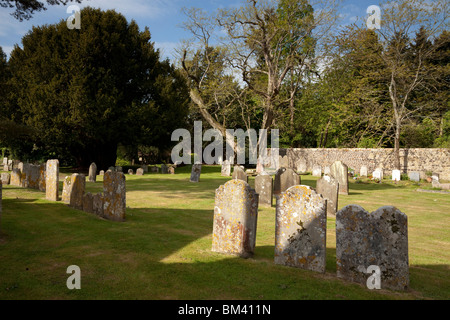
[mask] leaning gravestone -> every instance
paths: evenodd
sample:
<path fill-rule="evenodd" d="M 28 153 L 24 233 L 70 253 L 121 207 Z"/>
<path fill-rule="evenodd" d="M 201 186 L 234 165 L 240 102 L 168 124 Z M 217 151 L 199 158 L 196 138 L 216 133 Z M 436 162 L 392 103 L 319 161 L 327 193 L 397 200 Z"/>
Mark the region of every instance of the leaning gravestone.
<path fill-rule="evenodd" d="M 327 214 L 335 216 L 338 210 L 338 206 L 339 186 L 338 182 L 333 178 L 329 176 L 325 176 L 317 181 L 316 188 L 316 192 L 322 195 L 327 201 Z"/>
<path fill-rule="evenodd" d="M 273 202 L 273 178 L 269 174 L 264 171 L 263 170 L 255 179 L 255 190 L 258 195 L 259 193 L 259 204 L 261 205 L 265 205 L 272 206 Z"/>
<path fill-rule="evenodd" d="M 407 216 L 394 207 L 389 206 L 383 207 L 372 213 L 369 213 L 361 207 L 356 205 L 348 205 L 336 214 L 336 245 L 337 277 L 366 285 L 371 274 L 366 273 L 368 268 L 372 266 L 381 269 L 381 289 L 404 290 L 409 286 L 408 236 Z"/>
<path fill-rule="evenodd" d="M 202 164 L 194 164 L 192 167 L 191 173 L 190 182 L 197 183 L 199 182 L 202 168 Z M 166 168 L 166 172 L 167 174 L 167 170 Z"/>
<path fill-rule="evenodd" d="M 222 163 L 221 176 L 224 176 L 229 177 L 231 174 L 231 163 L 227 160 L 226 160 Z"/>
<path fill-rule="evenodd" d="M 93 162 L 90 166 L 89 171 L 89 178 L 88 176 L 89 182 L 96 182 L 97 172 L 97 165 L 94 163 Z"/>
<path fill-rule="evenodd" d="M 48 160 L 46 166 L 46 199 L 50 201 L 58 201 L 59 199 L 59 161 L 57 160 Z"/>
<path fill-rule="evenodd" d="M 126 180 L 125 175 L 121 172 L 113 172 L 109 171 L 105 173 L 103 184 L 103 217 L 109 220 L 118 221 L 122 222 L 125 221 L 126 215 Z"/>
<path fill-rule="evenodd" d="M 348 166 L 344 164 L 340 161 L 336 161 L 331 167 L 331 176 L 334 177 L 339 185 L 339 194 L 344 195 L 348 195 L 349 193 L 348 171 Z"/>
<path fill-rule="evenodd" d="M 253 255 L 255 246 L 258 211 L 258 194 L 245 182 L 241 180 L 231 180 L 225 184 L 221 186 L 216 190 L 212 247 L 212 251 L 225 254 L 238 255 L 242 257 L 247 258 Z"/>
<path fill-rule="evenodd" d="M 280 175 L 280 193 L 284 192 L 293 186 L 300 185 L 301 181 L 300 177 L 293 169 L 289 168 Z"/>
<path fill-rule="evenodd" d="M 71 178 L 71 186 L 70 197 L 69 206 L 75 209 L 79 210 L 83 210 L 83 197 L 85 189 L 86 179 L 85 175 L 79 174 L 73 174 Z"/>
<path fill-rule="evenodd" d="M 232 179 L 235 180 L 241 180 L 247 183 L 248 183 L 248 176 L 240 166 L 235 166 L 233 170 Z"/>
<path fill-rule="evenodd" d="M 324 273 L 326 264 L 326 224 L 327 220 L 326 207 L 326 201 L 318 194 L 308 186 L 295 186 L 282 193 L 277 199 L 276 215 L 275 252 L 275 263 L 277 264 L 300 268 L 314 271 Z"/>

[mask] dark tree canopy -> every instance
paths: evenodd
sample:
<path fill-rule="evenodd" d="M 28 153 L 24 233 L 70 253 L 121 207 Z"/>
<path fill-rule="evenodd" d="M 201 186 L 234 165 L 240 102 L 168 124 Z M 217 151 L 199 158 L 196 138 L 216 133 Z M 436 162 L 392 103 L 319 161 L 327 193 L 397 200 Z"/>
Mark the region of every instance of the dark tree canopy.
<path fill-rule="evenodd" d="M 0 6 L 6 8 L 15 8 L 15 10 L 12 14 L 15 18 L 21 21 L 31 19 L 33 14 L 40 11 L 47 9 L 43 1 L 31 0 L 0 0 Z M 46 0 L 47 5 L 61 5 L 59 4 L 65 5 L 70 2 L 81 3 L 82 0 Z"/>
<path fill-rule="evenodd" d="M 101 168 L 115 165 L 118 144 L 129 145 L 146 145 L 166 148 L 170 140 L 170 133 L 181 126 L 187 113 L 187 90 L 182 78 L 168 61 L 161 62 L 159 52 L 151 41 L 148 28 L 141 32 L 134 21 L 128 23 L 124 16 L 114 11 L 102 11 L 98 9 L 86 8 L 81 11 L 83 22 L 82 30 L 68 30 L 65 20 L 57 24 L 35 27 L 22 40 L 23 49 L 16 46 L 11 55 L 9 63 L 13 75 L 12 80 L 13 91 L 12 100 L 13 107 L 9 111 L 12 120 L 36 130 L 33 152 L 65 159 L 74 157 L 79 167 L 87 167 L 94 161 Z"/>

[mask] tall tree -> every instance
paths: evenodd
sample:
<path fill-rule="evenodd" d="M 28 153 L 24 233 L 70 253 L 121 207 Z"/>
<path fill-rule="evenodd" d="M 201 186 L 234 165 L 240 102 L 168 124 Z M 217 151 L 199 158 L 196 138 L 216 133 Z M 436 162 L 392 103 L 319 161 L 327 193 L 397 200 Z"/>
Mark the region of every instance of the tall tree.
<path fill-rule="evenodd" d="M 98 9 L 86 8 L 81 11 L 83 19 L 83 26 L 81 30 L 68 30 L 65 20 L 57 24 L 35 27 L 22 39 L 23 49 L 17 46 L 11 54 L 10 63 L 13 79 L 15 109 L 11 116 L 18 122 L 33 128 L 37 131 L 36 146 L 56 156 L 65 158 L 73 156 L 80 167 L 87 167 L 93 160 L 103 169 L 115 164 L 118 143 L 127 145 L 141 142 L 156 146 L 169 129 L 164 126 L 172 126 L 186 116 L 186 97 L 183 92 L 184 84 L 168 61 L 160 62 L 158 53 L 150 39 L 150 30 L 140 31 L 138 25 L 132 20 L 129 24 L 124 16 L 114 11 L 102 11 Z M 180 112 L 173 112 L 176 107 Z"/>

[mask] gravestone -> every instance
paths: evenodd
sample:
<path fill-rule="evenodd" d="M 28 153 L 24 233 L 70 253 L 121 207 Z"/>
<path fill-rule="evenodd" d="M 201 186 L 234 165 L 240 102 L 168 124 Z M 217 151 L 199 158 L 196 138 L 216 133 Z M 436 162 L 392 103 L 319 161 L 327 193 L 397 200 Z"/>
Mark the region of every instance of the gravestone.
<path fill-rule="evenodd" d="M 229 177 L 231 174 L 231 163 L 227 160 L 225 160 L 222 164 L 221 172 L 221 176 Z"/>
<path fill-rule="evenodd" d="M 264 172 L 264 167 L 263 160 L 259 158 L 258 157 L 256 168 L 256 174 L 258 175 L 263 172 Z"/>
<path fill-rule="evenodd" d="M 153 173 L 159 173 L 160 169 L 158 167 L 154 166 L 152 166 L 151 168 L 150 166 L 150 171 Z"/>
<path fill-rule="evenodd" d="M 327 167 L 324 167 L 324 171 L 323 174 L 329 176 L 331 175 L 331 168 L 329 166 L 325 166 Z"/>
<path fill-rule="evenodd" d="M 264 171 L 258 175 L 255 179 L 255 190 L 256 192 L 259 196 L 259 205 L 265 205 L 272 206 L 273 202 L 273 178 L 269 174 Z"/>
<path fill-rule="evenodd" d="M 145 171 L 144 170 L 143 168 L 139 168 L 138 170 L 137 168 L 136 175 L 141 176 L 143 176 Z"/>
<path fill-rule="evenodd" d="M 63 202 L 67 204 L 71 203 L 70 202 L 71 191 L 72 181 L 72 177 L 70 176 L 66 176 L 63 182 L 62 201 Z"/>
<path fill-rule="evenodd" d="M 123 172 L 123 167 L 121 166 L 116 166 L 115 169 L 116 172 Z"/>
<path fill-rule="evenodd" d="M 163 174 L 167 174 L 168 172 L 168 167 L 164 164 L 162 164 L 161 167 L 161 173 Z"/>
<path fill-rule="evenodd" d="M 241 180 L 247 183 L 248 183 L 248 176 L 240 166 L 235 166 L 233 170 L 232 179 L 235 180 Z"/>
<path fill-rule="evenodd" d="M 289 168 L 280 175 L 280 193 L 284 192 L 293 186 L 300 185 L 301 181 L 300 177 L 295 171 L 290 168 Z"/>
<path fill-rule="evenodd" d="M 440 188 L 440 178 L 439 174 L 435 173 L 432 173 L 432 187 L 435 188 Z"/>
<path fill-rule="evenodd" d="M 329 176 L 325 176 L 317 181 L 316 188 L 316 193 L 321 194 L 324 199 L 327 200 L 327 214 L 335 216 L 338 210 L 338 206 L 339 186 L 338 182 L 333 178 Z"/>
<path fill-rule="evenodd" d="M 85 190 L 86 179 L 85 175 L 79 174 L 73 174 L 71 177 L 71 188 L 70 193 L 69 206 L 75 209 L 79 210 L 83 210 L 83 197 Z"/>
<path fill-rule="evenodd" d="M 120 172 L 115 172 L 109 171 L 105 173 L 103 184 L 103 217 L 109 220 L 122 222 L 125 221 L 126 215 L 126 179 L 124 174 Z"/>
<path fill-rule="evenodd" d="M 318 194 L 308 186 L 293 186 L 277 198 L 276 212 L 275 255 L 275 264 L 300 268 L 314 271 L 324 273 L 326 264 L 326 223 L 327 219 L 326 208 L 326 201 Z"/>
<path fill-rule="evenodd" d="M 235 255 L 247 258 L 253 255 L 256 241 L 256 235 L 258 211 L 258 194 L 244 181 L 238 179 L 229 181 L 224 185 L 220 186 L 216 191 L 215 202 L 212 249 L 213 252 Z"/>
<path fill-rule="evenodd" d="M 21 187 L 22 186 L 21 179 L 21 173 L 20 169 L 16 168 L 14 169 L 13 169 L 11 173 L 10 184 L 13 186 Z"/>
<path fill-rule="evenodd" d="M 41 164 L 39 167 L 39 190 L 43 192 L 47 191 L 46 190 L 46 164 Z"/>
<path fill-rule="evenodd" d="M 82 199 L 82 203 L 83 205 L 82 210 L 87 213 L 94 214 L 93 203 L 93 196 L 91 193 L 87 193 L 83 195 Z"/>
<path fill-rule="evenodd" d="M 202 164 L 194 164 L 192 167 L 191 173 L 190 182 L 197 183 L 199 182 L 202 168 Z M 167 172 L 167 169 L 166 170 Z"/>
<path fill-rule="evenodd" d="M 93 201 L 92 199 L 93 205 L 93 213 L 100 217 L 103 217 L 103 195 L 102 193 L 98 193 L 98 194 L 93 195 Z"/>
<path fill-rule="evenodd" d="M 393 170 L 392 173 L 392 181 L 400 181 L 401 179 L 401 171 L 399 170 Z"/>
<path fill-rule="evenodd" d="M 101 170 L 99 173 L 100 176 L 104 176 L 105 172 L 104 170 Z"/>
<path fill-rule="evenodd" d="M 8 159 L 9 158 L 5 157 L 3 159 L 2 165 L 7 165 L 8 163 Z"/>
<path fill-rule="evenodd" d="M 88 181 L 91 182 L 96 182 L 97 172 L 97 165 L 94 163 L 93 162 L 90 166 L 89 170 L 89 174 Z"/>
<path fill-rule="evenodd" d="M 128 172 L 129 175 L 133 175 L 134 173 L 133 169 L 129 169 Z"/>
<path fill-rule="evenodd" d="M 50 201 L 58 201 L 59 199 L 59 161 L 57 160 L 48 160 L 46 166 L 46 199 Z"/>
<path fill-rule="evenodd" d="M 297 160 L 296 165 L 297 173 L 300 174 L 304 174 L 308 171 L 306 159 L 302 158 L 301 158 Z"/>
<path fill-rule="evenodd" d="M 362 166 L 360 170 L 360 176 L 363 177 L 367 177 L 368 175 L 368 167 L 366 166 Z"/>
<path fill-rule="evenodd" d="M 11 177 L 10 173 L 1 173 L 1 177 L 2 185 L 9 185 L 10 183 L 10 177 Z"/>
<path fill-rule="evenodd" d="M 411 181 L 416 182 L 420 182 L 420 172 L 409 172 L 408 176 L 410 180 Z"/>
<path fill-rule="evenodd" d="M 373 179 L 375 179 L 381 181 L 382 181 L 384 177 L 383 173 L 383 169 L 379 168 L 377 168 L 373 173 Z"/>
<path fill-rule="evenodd" d="M 407 216 L 394 207 L 389 206 L 381 208 L 374 212 L 369 213 L 361 207 L 356 205 L 348 205 L 336 214 L 336 245 L 337 277 L 362 284 L 366 284 L 370 274 L 365 274 L 370 266 L 375 266 L 381 269 L 381 289 L 404 290 L 409 286 L 408 238 Z"/>
<path fill-rule="evenodd" d="M 168 174 L 173 175 L 175 174 L 175 167 L 171 166 L 168 168 Z"/>
<path fill-rule="evenodd" d="M 336 161 L 331 167 L 331 176 L 336 180 L 339 185 L 339 194 L 344 195 L 348 195 L 349 193 L 348 172 L 348 166 L 343 163 L 340 161 Z"/>
<path fill-rule="evenodd" d="M 276 196 L 277 195 L 281 193 L 281 176 L 286 170 L 286 168 L 282 167 L 276 171 L 274 181 L 273 192 Z"/>
<path fill-rule="evenodd" d="M 287 155 L 285 156 L 281 156 L 280 154 L 279 159 L 279 168 L 289 168 L 289 160 Z"/>
<path fill-rule="evenodd" d="M 313 168 L 312 175 L 315 177 L 322 177 L 322 168 L 320 166 L 316 165 Z"/>
<path fill-rule="evenodd" d="M 41 174 L 40 169 L 41 171 L 41 166 L 37 165 L 34 165 L 25 163 L 24 165 L 23 163 L 22 176 L 22 185 L 24 188 L 28 188 L 40 190 L 40 186 Z"/>
<path fill-rule="evenodd" d="M 3 166 L 3 171 L 10 171 L 9 168 L 9 164 L 8 166 L 7 164 Z"/>
<path fill-rule="evenodd" d="M 149 168 L 148 165 L 142 165 L 141 168 L 143 169 L 144 173 L 145 174 L 149 172 Z"/>

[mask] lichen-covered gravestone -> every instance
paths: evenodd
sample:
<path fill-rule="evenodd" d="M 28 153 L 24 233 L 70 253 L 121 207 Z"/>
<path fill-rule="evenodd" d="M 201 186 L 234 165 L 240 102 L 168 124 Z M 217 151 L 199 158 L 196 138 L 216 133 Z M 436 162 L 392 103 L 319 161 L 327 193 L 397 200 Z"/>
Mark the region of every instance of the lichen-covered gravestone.
<path fill-rule="evenodd" d="M 372 213 L 368 212 L 358 205 L 348 205 L 336 214 L 336 245 L 337 277 L 362 284 L 366 284 L 371 274 L 366 274 L 368 267 L 375 266 L 381 270 L 381 289 L 404 290 L 409 286 L 408 238 L 407 216 L 396 208 L 391 206 L 383 207 Z"/>
<path fill-rule="evenodd" d="M 301 181 L 300 177 L 293 169 L 289 168 L 280 175 L 280 193 L 285 191 L 293 186 L 300 185 Z"/>
<path fill-rule="evenodd" d="M 316 192 L 322 195 L 327 201 L 327 215 L 336 215 L 338 208 L 339 185 L 335 179 L 329 176 L 325 176 L 317 181 L 316 188 Z"/>
<path fill-rule="evenodd" d="M 21 173 L 20 169 L 16 168 L 14 169 L 13 169 L 11 173 L 10 184 L 13 186 L 21 187 L 22 186 L 21 181 L 22 180 Z"/>
<path fill-rule="evenodd" d="M 93 214 L 94 213 L 93 206 L 93 196 L 91 193 L 87 193 L 82 196 L 83 204 L 83 208 L 82 208 L 84 212 Z"/>
<path fill-rule="evenodd" d="M 191 173 L 190 182 L 197 183 L 199 182 L 202 168 L 202 164 L 194 164 L 192 167 Z M 166 173 L 168 172 L 166 168 Z"/>
<path fill-rule="evenodd" d="M 221 174 L 223 176 L 229 177 L 231 174 L 231 163 L 227 160 L 226 160 L 222 163 Z"/>
<path fill-rule="evenodd" d="M 255 178 L 255 190 L 258 195 L 259 193 L 259 204 L 262 205 L 272 206 L 273 202 L 273 178 L 267 172 L 263 171 Z"/>
<path fill-rule="evenodd" d="M 348 172 L 348 166 L 343 163 L 340 161 L 336 161 L 330 168 L 331 172 L 331 176 L 335 178 L 339 185 L 339 194 L 344 195 L 348 195 L 349 193 Z"/>
<path fill-rule="evenodd" d="M 103 217 L 103 195 L 102 193 L 98 193 L 98 194 L 93 195 L 93 213 L 100 217 Z"/>
<path fill-rule="evenodd" d="M 117 172 L 107 171 L 105 174 L 103 184 L 103 217 L 109 220 L 122 222 L 125 221 L 126 215 L 126 180 L 125 175 L 121 172 Z"/>
<path fill-rule="evenodd" d="M 59 199 L 59 161 L 57 160 L 48 160 L 46 166 L 46 199 L 50 201 L 58 201 Z"/>
<path fill-rule="evenodd" d="M 69 206 L 78 210 L 83 210 L 83 197 L 85 189 L 86 179 L 85 175 L 79 174 L 73 174 L 71 178 L 71 184 L 70 197 Z"/>
<path fill-rule="evenodd" d="M 275 249 L 275 263 L 277 264 L 300 268 L 314 271 L 324 273 L 326 264 L 326 223 L 327 219 L 326 208 L 326 201 L 323 197 L 307 186 L 293 186 L 277 198 L 276 216 Z"/>
<path fill-rule="evenodd" d="M 9 185 L 10 183 L 10 175 L 7 171 L 6 173 L 1 173 L 1 177 L 2 185 Z"/>
<path fill-rule="evenodd" d="M 255 246 L 258 211 L 258 194 L 245 182 L 241 180 L 232 180 L 221 186 L 216 190 L 212 247 L 212 251 L 225 254 L 236 255 L 246 258 L 253 255 Z"/>
<path fill-rule="evenodd" d="M 70 202 L 71 191 L 72 181 L 72 177 L 70 176 L 66 176 L 63 183 L 62 198 L 62 202 L 69 204 Z"/>
<path fill-rule="evenodd" d="M 93 162 L 90 166 L 89 171 L 89 176 L 88 178 L 89 182 L 96 182 L 97 172 L 97 165 L 94 163 Z"/>

